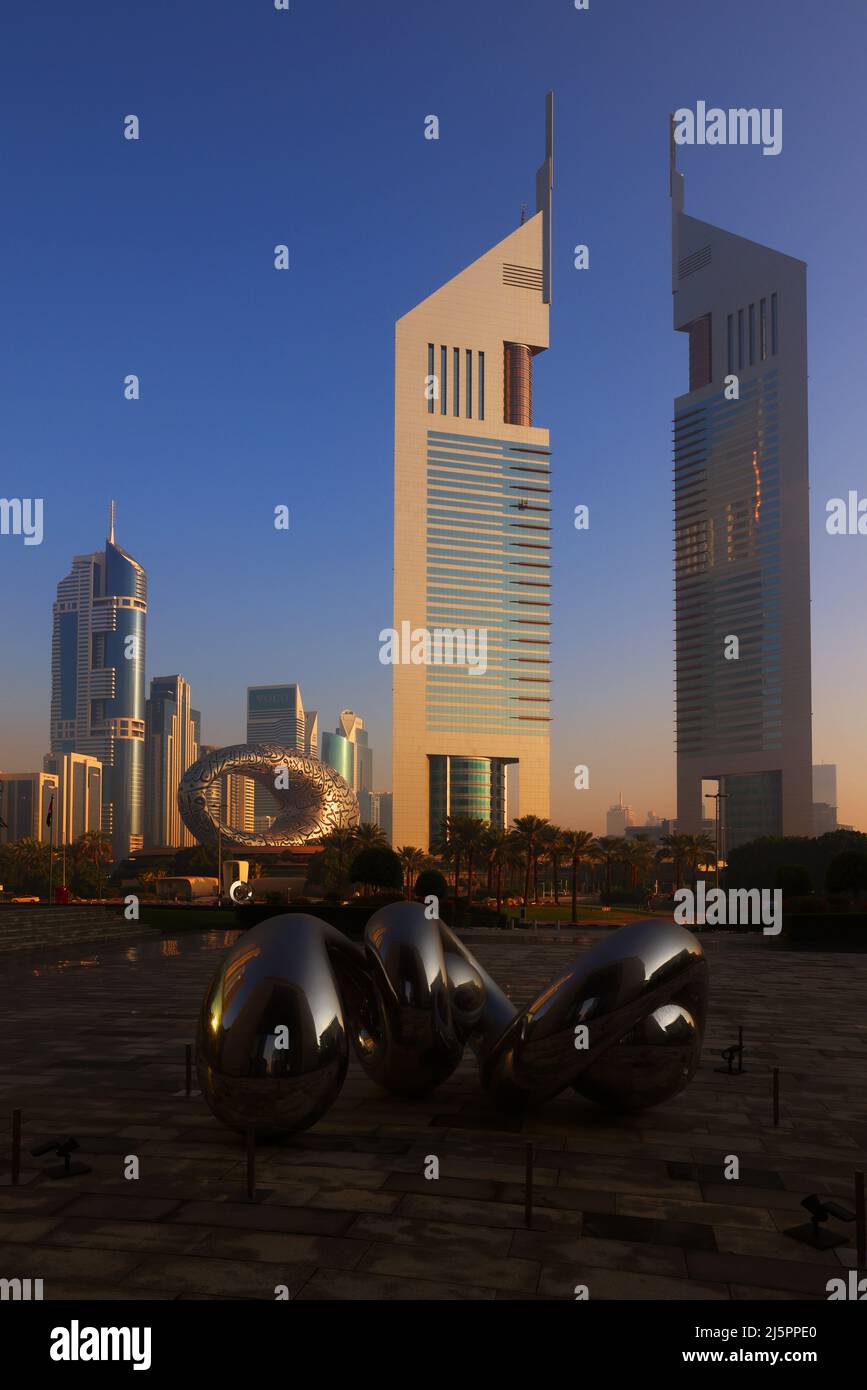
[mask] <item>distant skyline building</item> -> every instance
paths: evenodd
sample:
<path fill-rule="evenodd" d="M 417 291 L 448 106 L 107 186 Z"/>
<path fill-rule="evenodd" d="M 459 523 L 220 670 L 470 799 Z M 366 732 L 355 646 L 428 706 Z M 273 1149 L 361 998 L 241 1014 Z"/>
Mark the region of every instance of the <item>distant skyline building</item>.
<path fill-rule="evenodd" d="M 221 820 L 232 829 L 250 832 L 255 830 L 254 794 L 255 784 L 253 779 L 234 774 L 225 775 L 211 783 L 204 793 L 209 811 L 215 820 Z M 199 758 L 218 751 L 217 745 L 204 744 L 199 746 Z"/>
<path fill-rule="evenodd" d="M 838 828 L 837 777 L 837 767 L 833 764 L 819 764 L 812 767 L 813 811 L 813 834 L 817 836 L 832 832 Z"/>
<path fill-rule="evenodd" d="M 0 773 L 0 818 L 6 825 L 0 824 L 0 845 L 24 838 L 31 838 L 46 844 L 57 843 L 58 828 L 53 819 L 58 810 L 59 799 L 58 794 L 59 778 L 54 772 L 17 772 Z M 46 823 L 53 797 L 52 826 Z"/>
<path fill-rule="evenodd" d="M 84 834 L 100 831 L 102 827 L 103 773 L 102 763 L 89 755 L 74 753 L 46 754 L 43 760 L 43 770 L 58 778 L 58 795 L 55 805 L 57 820 L 54 838 L 55 845 L 71 845 Z"/>
<path fill-rule="evenodd" d="M 359 799 L 359 809 L 362 823 L 366 823 L 378 826 L 382 829 L 390 843 L 392 843 L 392 793 L 370 791 L 362 793 Z"/>
<path fill-rule="evenodd" d="M 326 731 L 322 737 L 322 761 L 335 769 L 350 785 L 358 797 L 362 822 L 368 821 L 370 808 L 369 796 L 373 782 L 373 751 L 370 746 L 364 719 L 352 710 L 346 708 L 340 712 L 338 727 L 334 732 Z"/>
<path fill-rule="evenodd" d="M 197 735 L 200 730 L 200 715 L 191 708 L 191 685 L 179 674 L 152 678 L 145 717 L 145 847 L 188 847 L 197 843 L 181 819 L 177 799 L 178 786 L 186 770 L 199 756 Z"/>
<path fill-rule="evenodd" d="M 689 337 L 689 390 L 674 401 L 675 600 L 677 747 L 677 827 L 683 833 L 701 830 L 704 781 L 715 782 L 724 795 L 722 818 L 726 850 L 757 836 L 812 833 L 810 590 L 808 498 L 806 267 L 803 262 L 684 214 L 684 176 L 677 171 L 672 121 L 670 168 L 672 211 L 672 279 L 674 328 Z"/>
<path fill-rule="evenodd" d="M 305 754 L 315 758 L 319 757 L 318 711 L 308 709 L 305 713 Z"/>
<path fill-rule="evenodd" d="M 50 749 L 52 753 L 80 752 L 95 758 L 103 765 L 103 830 L 110 836 L 114 860 L 122 859 L 143 845 L 145 702 L 145 649 L 148 584 L 144 568 L 115 542 L 115 505 L 112 501 L 105 550 L 74 557 L 71 573 L 58 584 L 53 613 Z"/>
<path fill-rule="evenodd" d="M 401 662 L 393 666 L 393 755 L 394 835 L 396 842 L 426 848 L 438 838 L 445 816 L 472 815 L 502 827 L 510 814 L 549 815 L 550 643 L 550 452 L 548 431 L 532 424 L 532 360 L 549 346 L 553 161 L 553 95 L 547 97 L 545 157 L 536 177 L 536 214 L 398 320 L 396 327 L 394 542 L 394 631 L 462 633 L 466 643 L 486 644 L 485 669 L 472 670 L 466 662 L 415 664 Z"/>
<path fill-rule="evenodd" d="M 300 687 L 294 683 L 273 685 L 249 686 L 247 692 L 246 740 L 248 744 L 275 743 L 303 754 L 307 754 L 312 728 L 308 728 Z M 268 829 L 278 812 L 278 800 L 266 787 L 251 783 L 253 787 L 254 830 Z"/>
<path fill-rule="evenodd" d="M 621 838 L 626 834 L 626 828 L 633 823 L 633 809 L 629 806 L 623 804 L 621 792 L 618 803 L 609 807 L 606 816 L 606 835 Z"/>

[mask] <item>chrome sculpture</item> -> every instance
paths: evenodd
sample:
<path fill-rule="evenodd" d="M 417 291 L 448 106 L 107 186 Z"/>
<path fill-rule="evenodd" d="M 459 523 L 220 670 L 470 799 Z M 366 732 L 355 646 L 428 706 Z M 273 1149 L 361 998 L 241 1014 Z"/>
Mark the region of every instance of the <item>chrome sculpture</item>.
<path fill-rule="evenodd" d="M 314 916 L 290 914 L 270 918 L 240 938 L 216 972 L 201 1010 L 197 1038 L 197 1069 L 202 1092 L 216 1116 L 235 1130 L 255 1128 L 261 1135 L 291 1133 L 313 1125 L 336 1099 L 347 1071 L 350 1040 L 365 1072 L 383 1088 L 402 1096 L 424 1095 L 452 1075 L 468 1043 L 476 1053 L 482 1084 L 498 1108 L 520 1109 L 544 1102 L 569 1087 L 611 1109 L 637 1109 L 669 1099 L 687 1085 L 698 1065 L 707 1010 L 707 963 L 696 937 L 667 919 L 651 919 L 616 930 L 576 962 L 566 966 L 527 1009 L 519 1011 L 444 922 L 428 918 L 423 904 L 403 901 L 380 910 L 368 921 L 362 947 Z"/>
<path fill-rule="evenodd" d="M 178 788 L 178 807 L 184 823 L 201 843 L 215 843 L 219 833 L 227 844 L 248 849 L 289 848 L 316 842 L 331 830 L 352 827 L 359 823 L 358 803 L 350 785 L 329 765 L 277 744 L 241 745 L 219 749 L 205 755 L 187 769 Z M 212 788 L 219 779 L 228 774 L 243 775 L 266 787 L 279 803 L 280 811 L 269 830 L 251 832 L 235 828 L 213 813 L 211 803 Z"/>

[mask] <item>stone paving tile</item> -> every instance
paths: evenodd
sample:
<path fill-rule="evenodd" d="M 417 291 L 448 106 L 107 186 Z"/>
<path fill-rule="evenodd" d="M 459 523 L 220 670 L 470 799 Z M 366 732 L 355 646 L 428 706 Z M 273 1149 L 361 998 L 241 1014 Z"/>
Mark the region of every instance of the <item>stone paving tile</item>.
<path fill-rule="evenodd" d="M 730 1283 L 736 1282 L 799 1293 L 815 1295 L 825 1290 L 825 1283 L 832 1273 L 827 1266 L 818 1266 L 793 1260 L 774 1259 L 756 1255 L 687 1251 L 686 1258 L 689 1273 L 693 1278 Z"/>
<path fill-rule="evenodd" d="M 508 1229 L 523 1227 L 525 1220 L 525 1209 L 523 1205 L 511 1204 L 501 1201 L 480 1202 L 434 1194 L 406 1194 L 401 1201 L 399 1212 L 401 1216 L 431 1220 L 465 1221 L 474 1225 Z M 541 1224 L 548 1228 L 552 1226 L 565 1226 L 580 1232 L 584 1214 L 575 1210 L 560 1210 L 548 1207 L 541 1209 L 536 1204 L 533 1214 L 534 1224 Z"/>
<path fill-rule="evenodd" d="M 656 1273 L 644 1273 L 632 1270 L 602 1268 L 581 1263 L 573 1265 L 547 1265 L 543 1268 L 539 1283 L 539 1293 L 549 1299 L 575 1299 L 575 1287 L 580 1284 L 587 1287 L 590 1300 L 727 1300 L 730 1295 L 725 1285 L 692 1279 L 670 1277 Z"/>
<path fill-rule="evenodd" d="M 400 1246 L 388 1243 L 375 1243 L 361 1262 L 360 1268 L 379 1274 L 424 1278 L 428 1277 L 482 1288 L 507 1289 L 518 1291 L 535 1292 L 539 1274 L 538 1262 L 515 1257 L 500 1258 L 483 1255 L 472 1250 L 462 1251 L 459 1260 L 452 1249 L 425 1248 L 409 1245 Z"/>
<path fill-rule="evenodd" d="M 239 1202 L 191 1202 L 183 1204 L 172 1216 L 173 1224 L 191 1223 L 198 1226 L 330 1236 L 343 1236 L 353 1221 L 352 1213 L 273 1205 L 268 1201 L 250 1204 Z"/>
<path fill-rule="evenodd" d="M 493 1289 L 478 1288 L 471 1285 L 400 1276 L 374 1275 L 367 1271 L 359 1274 L 319 1269 L 295 1296 L 296 1301 L 317 1300 L 385 1301 L 390 1300 L 435 1301 L 492 1300 L 496 1294 Z"/>
<path fill-rule="evenodd" d="M 212 933 L 162 945 L 153 937 L 115 945 L 14 952 L 4 960 L 8 997 L 0 1023 L 0 1054 L 17 1062 L 0 1070 L 0 1182 L 13 1105 L 23 1108 L 25 1149 L 42 1137 L 76 1135 L 92 1173 L 54 1183 L 43 1172 L 57 1160 L 48 1155 L 20 1189 L 0 1185 L 0 1267 L 47 1280 L 57 1298 L 79 1288 L 88 1296 L 273 1300 L 277 1282 L 300 1298 L 574 1298 L 575 1283 L 591 1282 L 591 1298 L 825 1298 L 824 1281 L 843 1261 L 787 1239 L 782 1230 L 807 1218 L 799 1199 L 814 1190 L 853 1206 L 852 1169 L 867 1167 L 867 1098 L 865 1092 L 867 957 L 782 952 L 756 937 L 702 934 L 711 969 L 711 1010 L 704 1059 L 690 1087 L 673 1101 L 637 1115 L 611 1115 L 569 1092 L 526 1116 L 498 1116 L 479 1090 L 476 1066 L 469 1050 L 451 1079 L 428 1098 L 404 1103 L 385 1096 L 352 1061 L 343 1092 L 322 1122 L 286 1144 L 259 1146 L 256 1181 L 273 1192 L 263 1204 L 237 1201 L 247 1179 L 243 1140 L 220 1127 L 200 1098 L 178 1096 L 201 995 L 233 933 Z M 472 948 L 519 1005 L 530 1001 L 563 964 L 600 936 L 583 930 L 572 944 L 548 932 L 483 936 Z M 747 1071 L 737 1078 L 721 1075 L 719 1051 L 736 1037 L 744 1026 Z M 534 1224 L 524 1229 L 524 1148 L 535 1142 Z M 771 1069 L 781 1071 L 782 1124 L 771 1125 Z M 140 1158 L 141 1178 L 125 1180 L 122 1160 L 132 1151 Z M 721 1177 L 726 1154 L 741 1159 L 740 1181 Z M 424 1159 L 431 1152 L 440 1157 L 440 1179 L 424 1179 Z"/>
<path fill-rule="evenodd" d="M 672 1247 L 615 1240 L 598 1239 L 561 1232 L 536 1232 L 532 1230 L 516 1230 L 512 1238 L 511 1255 L 528 1259 L 536 1259 L 542 1264 L 565 1263 L 579 1263 L 583 1266 L 613 1268 L 625 1267 L 635 1272 L 685 1278 L 688 1271 L 683 1250 Z"/>
<path fill-rule="evenodd" d="M 140 1263 L 140 1255 L 135 1252 L 119 1252 L 96 1249 L 72 1249 L 56 1247 L 43 1243 L 22 1244 L 0 1243 L 0 1266 L 4 1271 L 4 1277 L 28 1276 L 48 1280 L 55 1278 L 66 1282 L 79 1279 L 92 1282 L 124 1277 Z"/>
<path fill-rule="evenodd" d="M 211 1235 L 210 1229 L 203 1226 L 180 1227 L 164 1222 L 135 1221 L 131 1222 L 65 1218 L 55 1224 L 42 1240 L 46 1245 L 132 1252 L 137 1251 L 157 1251 L 167 1253 L 188 1253 Z"/>
<path fill-rule="evenodd" d="M 349 1236 L 372 1243 L 388 1241 L 396 1245 L 420 1246 L 436 1250 L 451 1249 L 462 1261 L 469 1252 L 477 1252 L 483 1255 L 507 1257 L 513 1235 L 510 1229 L 501 1230 L 491 1226 L 456 1222 L 443 1219 L 433 1220 L 412 1218 L 402 1213 L 391 1217 L 359 1216 L 348 1232 Z"/>
<path fill-rule="evenodd" d="M 760 1208 L 717 1205 L 707 1202 L 681 1202 L 655 1199 L 631 1194 L 619 1194 L 616 1199 L 616 1210 L 618 1214 L 652 1218 L 662 1220 L 710 1223 L 714 1229 L 727 1225 L 742 1225 L 770 1232 L 776 1230 L 772 1215 Z"/>
<path fill-rule="evenodd" d="M 276 1285 L 287 1285 L 291 1299 L 314 1273 L 316 1265 L 294 1263 L 288 1258 L 281 1264 L 269 1264 L 249 1259 L 191 1257 L 147 1257 L 123 1280 L 122 1288 L 178 1294 L 191 1292 L 235 1298 L 274 1299 Z"/>

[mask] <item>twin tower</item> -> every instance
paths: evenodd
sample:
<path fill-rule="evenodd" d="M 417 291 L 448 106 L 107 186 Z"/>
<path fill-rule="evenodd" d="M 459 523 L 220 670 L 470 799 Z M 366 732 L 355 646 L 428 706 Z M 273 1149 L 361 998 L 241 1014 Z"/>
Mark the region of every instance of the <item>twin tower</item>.
<path fill-rule="evenodd" d="M 536 213 L 399 320 L 396 326 L 394 553 L 394 629 L 486 634 L 487 660 L 484 674 L 455 663 L 396 663 L 393 672 L 394 844 L 426 847 L 436 841 L 445 816 L 476 816 L 502 828 L 517 814 L 550 815 L 551 543 L 551 457 L 548 431 L 533 423 L 533 359 L 549 346 L 552 263 L 553 95 L 546 101 L 545 156 L 536 178 Z M 806 293 L 805 264 L 687 216 L 671 143 L 673 325 L 689 338 L 689 390 L 675 401 L 674 463 L 678 828 L 689 833 L 702 829 L 704 795 L 718 791 L 729 846 L 761 834 L 811 834 L 810 622 L 806 399 Z"/>

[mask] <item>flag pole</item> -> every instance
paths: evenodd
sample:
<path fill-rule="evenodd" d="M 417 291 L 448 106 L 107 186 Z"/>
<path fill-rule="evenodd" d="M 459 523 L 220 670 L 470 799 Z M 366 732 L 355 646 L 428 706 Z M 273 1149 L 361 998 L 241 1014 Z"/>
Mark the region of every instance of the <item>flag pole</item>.
<path fill-rule="evenodd" d="M 54 821 L 53 806 L 54 794 L 52 790 L 49 808 L 49 879 L 48 902 L 50 907 L 52 900 L 53 874 L 53 853 Z"/>

